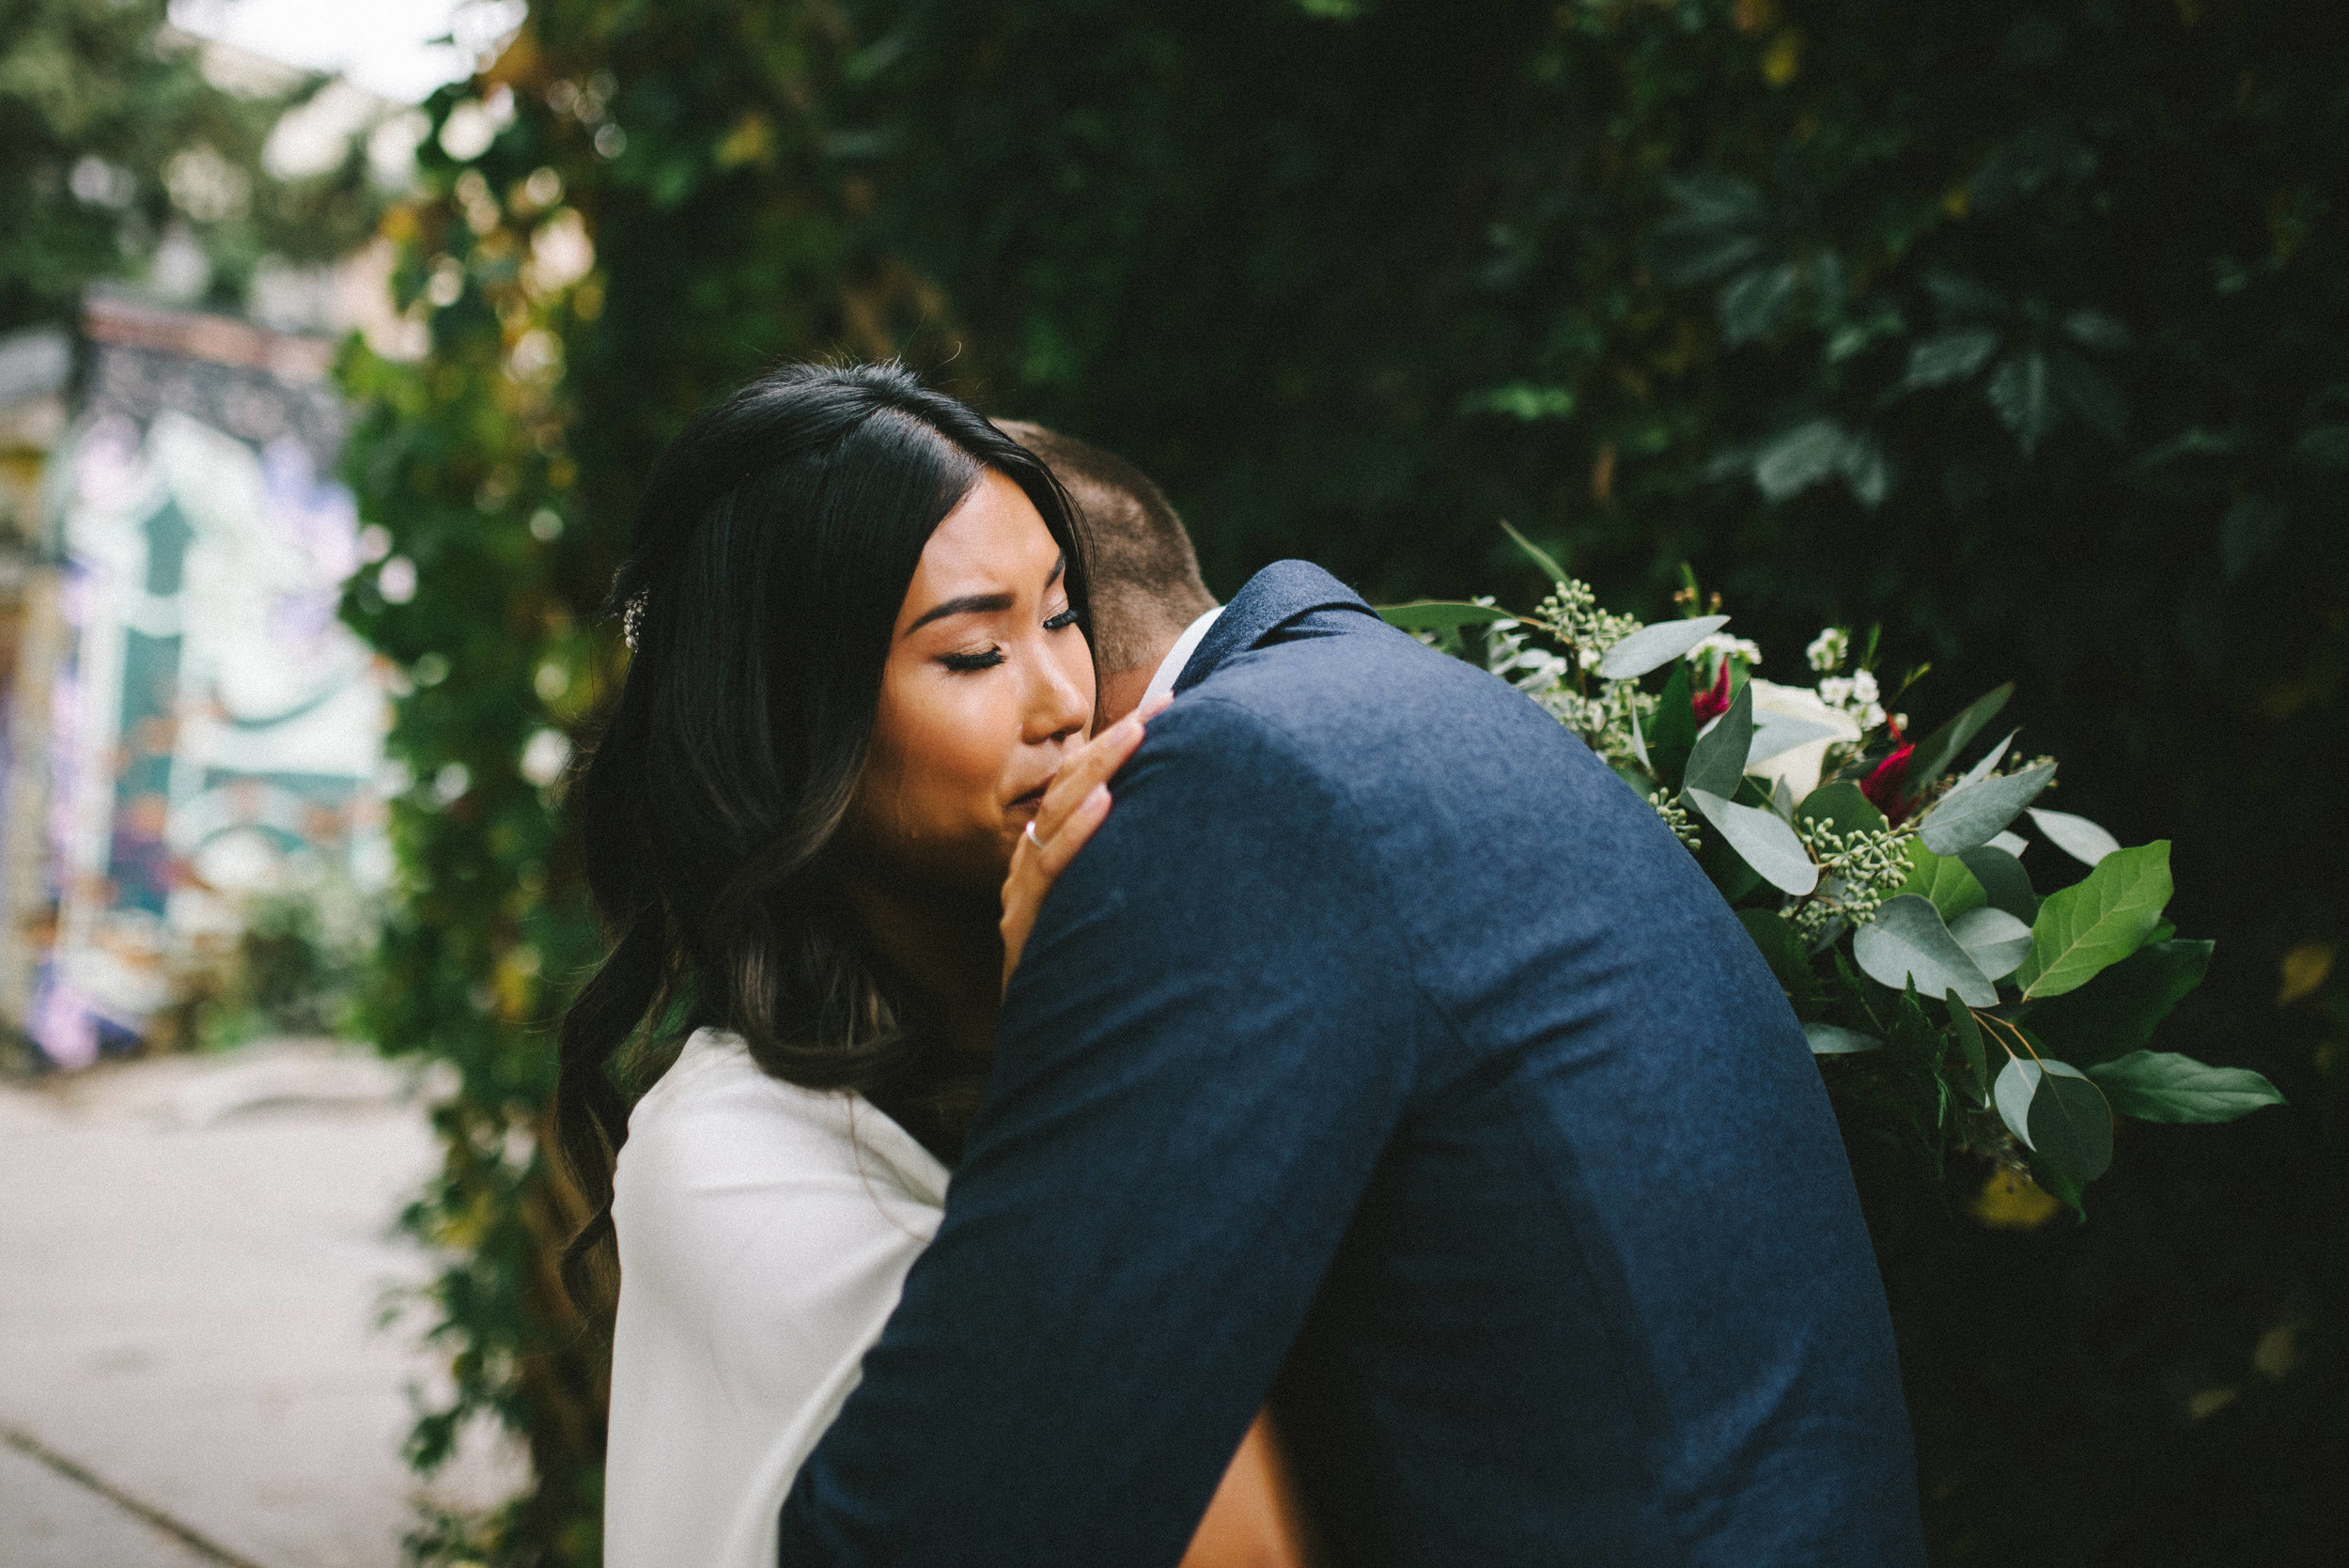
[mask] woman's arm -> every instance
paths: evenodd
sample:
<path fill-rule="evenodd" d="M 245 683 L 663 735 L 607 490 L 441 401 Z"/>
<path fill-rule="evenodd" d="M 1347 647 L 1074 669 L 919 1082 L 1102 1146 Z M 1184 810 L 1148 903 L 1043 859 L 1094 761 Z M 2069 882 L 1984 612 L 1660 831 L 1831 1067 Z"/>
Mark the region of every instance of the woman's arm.
<path fill-rule="evenodd" d="M 1255 1417 L 1213 1498 L 1178 1568 L 1307 1568 L 1309 1562 L 1303 1516 L 1268 1410 Z"/>

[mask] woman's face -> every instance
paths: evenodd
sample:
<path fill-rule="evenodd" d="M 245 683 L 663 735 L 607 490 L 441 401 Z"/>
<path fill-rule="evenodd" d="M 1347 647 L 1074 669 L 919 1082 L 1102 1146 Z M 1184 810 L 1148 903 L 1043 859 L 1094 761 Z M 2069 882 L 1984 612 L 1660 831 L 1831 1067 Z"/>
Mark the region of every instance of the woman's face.
<path fill-rule="evenodd" d="M 872 749 L 860 780 L 852 813 L 863 842 L 926 880 L 944 880 L 991 894 L 1001 884 L 1017 842 L 1066 753 L 1083 742 L 1097 696 L 1089 646 L 1070 610 L 1061 551 L 1034 505 L 1013 481 L 988 470 L 929 537 L 897 616 L 883 674 Z"/>

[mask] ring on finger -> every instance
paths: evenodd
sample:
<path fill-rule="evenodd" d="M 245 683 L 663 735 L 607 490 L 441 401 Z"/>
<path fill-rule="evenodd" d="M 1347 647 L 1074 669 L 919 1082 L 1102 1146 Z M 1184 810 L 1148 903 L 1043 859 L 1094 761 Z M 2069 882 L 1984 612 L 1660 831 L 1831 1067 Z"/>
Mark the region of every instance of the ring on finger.
<path fill-rule="evenodd" d="M 1026 824 L 1024 830 L 1024 835 L 1030 844 L 1034 845 L 1040 849 L 1040 842 L 1036 831 L 1036 825 L 1034 819 L 1031 818 Z"/>

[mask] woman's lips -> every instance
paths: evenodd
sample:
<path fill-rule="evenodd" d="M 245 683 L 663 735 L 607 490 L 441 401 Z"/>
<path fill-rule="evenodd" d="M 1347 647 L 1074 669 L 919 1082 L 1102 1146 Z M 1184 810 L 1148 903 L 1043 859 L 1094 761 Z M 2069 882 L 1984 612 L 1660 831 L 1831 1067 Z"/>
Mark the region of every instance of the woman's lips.
<path fill-rule="evenodd" d="M 1049 784 L 1049 781 L 1012 800 L 1006 807 L 1007 814 L 1015 816 L 1034 814 L 1040 809 L 1041 801 Z"/>

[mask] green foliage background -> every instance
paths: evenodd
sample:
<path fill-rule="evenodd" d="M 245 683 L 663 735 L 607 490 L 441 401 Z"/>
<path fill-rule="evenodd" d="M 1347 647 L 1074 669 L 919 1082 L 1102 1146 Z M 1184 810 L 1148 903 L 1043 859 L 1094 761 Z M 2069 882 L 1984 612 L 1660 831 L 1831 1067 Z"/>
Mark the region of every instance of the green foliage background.
<path fill-rule="evenodd" d="M 337 167 L 291 180 L 272 178 L 262 168 L 261 147 L 282 114 L 307 100 L 326 80 L 286 70 L 284 85 L 245 84 L 231 91 L 208 78 L 197 40 L 165 29 L 166 0 L 0 0 L 0 333 L 39 322 L 70 320 L 88 282 L 133 274 L 150 261 L 170 225 L 180 225 L 204 253 L 210 270 L 201 304 L 238 310 L 256 265 L 266 256 L 295 262 L 334 261 L 368 236 L 381 205 L 367 184 L 364 149 L 354 144 Z M 228 172 L 228 183 L 208 190 L 174 166 L 188 156 Z"/>
<path fill-rule="evenodd" d="M 989 411 L 1039 418 L 1126 453 L 1160 479 L 1191 523 L 1217 589 L 1282 554 L 1311 555 L 1378 598 L 1538 587 L 1493 524 L 1510 519 L 1626 609 L 1662 614 L 1680 561 L 1730 594 L 1741 631 L 1788 658 L 1824 620 L 1880 621 L 1893 660 L 1935 667 L 1906 703 L 1927 726 L 1999 679 L 2017 678 L 2025 747 L 2067 757 L 2063 800 L 2134 843 L 2176 838 L 2180 924 L 2221 939 L 2212 981 L 2166 1029 L 2177 1049 L 2264 1071 L 2293 1103 L 2229 1128 L 2131 1127 L 2085 1228 L 1994 1229 L 1875 1166 L 1865 1127 L 1853 1140 L 1898 1317 L 1939 1562 L 2317 1562 L 2343 1535 L 2349 1442 L 2349 1167 L 2341 1139 L 2341 987 L 2278 1007 L 2284 953 L 2341 937 L 2344 837 L 2332 827 L 2349 630 L 2341 483 L 2349 465 L 2349 11 L 2273 0 L 1983 0 L 1966 8 L 1783 0 L 1508 3 L 855 0 L 543 0 L 497 68 L 432 105 L 510 92 L 514 119 L 469 165 L 427 147 L 422 194 L 391 214 L 403 303 L 431 319 L 433 355 L 399 365 L 350 349 L 344 377 L 364 412 L 350 474 L 423 586 L 401 604 L 358 583 L 348 613 L 414 680 L 393 741 L 418 782 L 394 811 L 403 877 L 371 1013 L 380 1040 L 455 1063 L 465 1092 L 442 1113 L 447 1169 L 410 1220 L 459 1254 L 434 1299 L 461 1394 L 418 1429 L 426 1463 L 480 1409 L 529 1436 L 539 1488 L 498 1521 L 438 1521 L 419 1548 L 513 1563 L 593 1560 L 601 1412 L 595 1335 L 561 1308 L 548 1255 L 571 1216 L 537 1149 L 553 1064 L 550 1021 L 599 950 L 550 791 L 517 770 L 537 729 L 588 737 L 617 641 L 592 624 L 651 456 L 697 407 L 777 358 L 899 353 Z M 593 238 L 592 272 L 561 266 L 567 212 Z"/>

